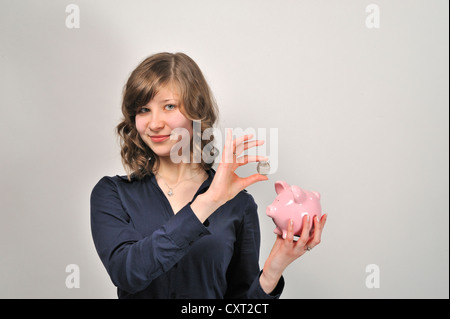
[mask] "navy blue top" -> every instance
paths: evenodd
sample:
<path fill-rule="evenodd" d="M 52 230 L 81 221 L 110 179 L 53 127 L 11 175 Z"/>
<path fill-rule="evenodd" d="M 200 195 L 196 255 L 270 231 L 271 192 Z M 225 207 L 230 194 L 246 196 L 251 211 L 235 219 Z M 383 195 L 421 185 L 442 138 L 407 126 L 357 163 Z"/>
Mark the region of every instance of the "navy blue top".
<path fill-rule="evenodd" d="M 118 298 L 279 298 L 284 286 L 284 279 L 281 278 L 275 290 L 269 295 L 262 290 L 259 281 L 260 272 L 259 265 L 260 231 L 256 204 L 252 196 L 244 190 L 217 210 L 202 224 L 193 212 L 190 205 L 198 195 L 205 192 L 211 183 L 216 171 L 210 169 L 208 178 L 200 187 L 191 202 L 175 214 L 153 175 L 129 181 L 125 176 L 103 177 L 94 188 L 91 195 L 91 230 L 96 249 L 113 282 L 118 288 Z"/>

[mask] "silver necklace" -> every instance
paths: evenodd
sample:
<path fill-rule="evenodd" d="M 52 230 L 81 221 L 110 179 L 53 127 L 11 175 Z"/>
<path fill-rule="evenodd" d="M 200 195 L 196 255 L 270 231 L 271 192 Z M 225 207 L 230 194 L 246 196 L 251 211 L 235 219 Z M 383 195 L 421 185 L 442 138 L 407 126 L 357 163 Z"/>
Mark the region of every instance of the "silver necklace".
<path fill-rule="evenodd" d="M 174 191 L 173 190 L 182 183 L 186 181 L 190 180 L 199 175 L 202 171 L 199 172 L 191 177 L 187 179 L 185 179 L 177 183 L 175 186 L 171 187 L 167 184 L 163 177 L 163 176 L 158 173 L 157 174 L 162 180 L 164 184 L 165 184 L 168 189 L 167 195 L 169 196 L 173 196 L 174 195 Z"/>

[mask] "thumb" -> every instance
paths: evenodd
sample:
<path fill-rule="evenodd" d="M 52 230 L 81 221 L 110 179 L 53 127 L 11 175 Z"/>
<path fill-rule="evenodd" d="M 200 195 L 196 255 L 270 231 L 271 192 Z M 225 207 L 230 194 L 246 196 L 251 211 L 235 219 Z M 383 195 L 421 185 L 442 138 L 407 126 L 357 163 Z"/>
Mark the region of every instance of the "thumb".
<path fill-rule="evenodd" d="M 241 179 L 241 185 L 242 189 L 244 189 L 249 186 L 257 182 L 264 181 L 268 180 L 268 177 L 260 174 L 254 174 L 252 175 Z"/>

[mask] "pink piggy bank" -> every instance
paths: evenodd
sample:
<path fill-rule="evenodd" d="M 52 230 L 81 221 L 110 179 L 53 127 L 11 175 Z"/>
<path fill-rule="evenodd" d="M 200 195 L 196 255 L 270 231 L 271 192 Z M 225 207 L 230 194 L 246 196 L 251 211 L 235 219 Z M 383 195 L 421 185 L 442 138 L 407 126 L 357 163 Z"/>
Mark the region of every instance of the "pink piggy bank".
<path fill-rule="evenodd" d="M 268 216 L 272 218 L 276 226 L 274 232 L 279 235 L 286 237 L 288 223 L 290 219 L 294 219 L 294 235 L 300 236 L 302 229 L 302 220 L 305 215 L 309 215 L 311 222 L 315 216 L 321 217 L 320 193 L 313 191 L 306 191 L 295 185 L 291 186 L 287 183 L 283 181 L 278 181 L 274 183 L 277 196 L 271 205 L 267 206 L 266 213 Z M 311 230 L 311 225 L 308 230 Z"/>

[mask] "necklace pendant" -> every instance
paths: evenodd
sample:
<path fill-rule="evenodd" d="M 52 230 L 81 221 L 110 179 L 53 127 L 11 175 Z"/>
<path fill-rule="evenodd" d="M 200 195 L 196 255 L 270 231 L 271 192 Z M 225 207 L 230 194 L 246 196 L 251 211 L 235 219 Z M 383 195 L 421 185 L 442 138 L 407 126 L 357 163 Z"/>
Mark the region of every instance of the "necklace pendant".
<path fill-rule="evenodd" d="M 167 193 L 168 196 L 173 196 L 174 193 L 173 192 L 171 188 L 169 188 L 169 191 Z"/>

